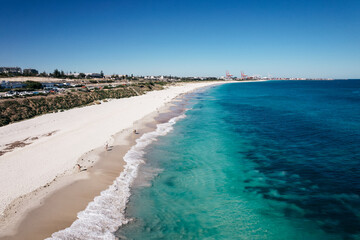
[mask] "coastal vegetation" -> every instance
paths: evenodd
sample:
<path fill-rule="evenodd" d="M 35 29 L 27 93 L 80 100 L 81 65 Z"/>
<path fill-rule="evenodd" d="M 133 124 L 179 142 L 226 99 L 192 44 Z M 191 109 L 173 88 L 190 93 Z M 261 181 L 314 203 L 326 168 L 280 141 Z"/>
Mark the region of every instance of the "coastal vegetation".
<path fill-rule="evenodd" d="M 93 81 L 110 80 L 138 80 L 140 79 L 137 77 L 133 76 L 133 74 L 129 75 L 125 75 L 113 74 L 110 76 L 105 76 L 103 71 L 100 71 L 100 73 L 87 73 L 78 72 L 80 73 L 72 72 L 66 72 L 66 73 L 62 70 L 55 69 L 53 72 L 48 73 L 44 71 L 41 73 L 37 73 L 39 72 L 35 69 L 30 69 L 35 71 L 31 72 L 32 71 L 21 71 L 21 69 L 12 71 L 13 72 L 8 72 L 2 71 L 0 66 L 0 80 L 1 78 L 24 77 L 41 77 L 45 78 L 62 79 L 60 80 L 69 79 L 74 80 L 79 79 L 77 80 L 92 79 L 99 79 Z M 145 77 L 140 77 L 140 78 L 144 78 Z"/>
<path fill-rule="evenodd" d="M 25 88 L 28 90 L 33 90 L 42 89 L 43 87 L 41 83 L 40 82 L 32 81 L 26 81 L 25 84 Z"/>
<path fill-rule="evenodd" d="M 121 85 L 114 87 L 109 86 L 102 89 L 93 89 L 91 90 L 85 87 L 75 91 L 69 91 L 63 94 L 43 96 L 37 96 L 22 98 L 6 99 L 0 100 L 0 126 L 2 126 L 18 121 L 31 118 L 43 114 L 53 112 L 62 111 L 76 107 L 97 103 L 101 100 L 112 98 L 116 99 L 129 97 L 143 94 L 149 91 L 163 89 L 164 85 L 169 84 L 165 82 L 146 82 L 144 83 L 136 83 L 124 85 Z M 36 88 L 35 83 L 28 82 L 27 86 Z"/>

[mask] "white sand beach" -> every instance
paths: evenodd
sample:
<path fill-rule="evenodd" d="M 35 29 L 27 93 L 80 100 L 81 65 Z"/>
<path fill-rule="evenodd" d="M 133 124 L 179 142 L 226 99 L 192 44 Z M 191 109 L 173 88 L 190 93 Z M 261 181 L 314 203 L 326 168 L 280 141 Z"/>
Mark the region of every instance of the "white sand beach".
<path fill-rule="evenodd" d="M 94 149 L 105 148 L 106 143 L 110 145 L 114 142 L 114 134 L 118 133 L 125 129 L 131 128 L 135 122 L 147 115 L 156 111 L 170 101 L 181 94 L 189 92 L 198 88 L 226 82 L 199 82 L 193 83 L 180 84 L 168 87 L 164 90 L 148 92 L 144 95 L 128 98 L 110 100 L 101 104 L 77 108 L 62 112 L 48 114 L 8 125 L 0 128 L 0 151 L 4 152 L 0 157 L 0 218 L 2 218 L 0 229 L 8 227 L 11 215 L 6 212 L 11 206 L 15 204 L 15 200 L 44 186 L 51 186 L 52 182 L 60 176 L 69 175 L 75 175 L 81 173 L 77 164 L 80 157 Z M 82 164 L 80 169 L 87 169 L 96 163 L 97 156 L 93 156 L 93 160 Z M 48 196 L 40 194 L 39 199 Z M 25 210 L 28 206 L 22 206 Z"/>

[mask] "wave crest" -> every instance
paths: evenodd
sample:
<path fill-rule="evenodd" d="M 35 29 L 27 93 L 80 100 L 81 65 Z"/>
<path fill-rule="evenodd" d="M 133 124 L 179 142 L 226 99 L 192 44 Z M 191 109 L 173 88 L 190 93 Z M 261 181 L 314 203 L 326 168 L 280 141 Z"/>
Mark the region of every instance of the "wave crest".
<path fill-rule="evenodd" d="M 130 219 L 125 218 L 125 213 L 126 205 L 129 200 L 130 194 L 130 187 L 136 177 L 137 177 L 139 165 L 145 162 L 144 161 L 143 157 L 145 153 L 145 148 L 154 141 L 156 141 L 158 136 L 163 136 L 173 130 L 173 125 L 180 119 L 184 118 L 185 114 L 172 118 L 166 123 L 158 124 L 156 130 L 152 132 L 146 133 L 143 136 L 136 140 L 136 144 L 128 151 L 124 157 L 126 164 L 120 175 L 109 188 L 101 192 L 99 196 L 95 197 L 93 201 L 89 203 L 85 210 L 78 213 L 78 219 L 69 227 L 63 230 L 53 233 L 51 237 L 46 239 L 47 240 L 80 239 L 92 239 L 97 240 L 104 239 L 108 240 L 116 238 L 113 233 L 121 226 L 128 223 Z"/>

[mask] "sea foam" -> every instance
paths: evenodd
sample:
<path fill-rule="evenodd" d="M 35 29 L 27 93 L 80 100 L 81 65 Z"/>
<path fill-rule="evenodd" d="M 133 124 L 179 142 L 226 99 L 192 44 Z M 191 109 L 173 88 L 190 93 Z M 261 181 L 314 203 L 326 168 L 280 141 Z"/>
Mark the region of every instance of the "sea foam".
<path fill-rule="evenodd" d="M 113 233 L 122 225 L 128 223 L 130 219 L 125 218 L 125 209 L 131 193 L 130 192 L 131 185 L 137 176 L 139 166 L 145 161 L 143 157 L 145 148 L 160 136 L 164 136 L 172 130 L 175 123 L 180 119 L 185 117 L 185 115 L 181 115 L 171 119 L 166 123 L 158 124 L 156 130 L 152 132 L 146 133 L 143 136 L 136 140 L 136 144 L 128 151 L 124 157 L 126 164 L 124 170 L 108 189 L 102 191 L 100 195 L 95 197 L 93 201 L 89 203 L 85 210 L 78 213 L 78 219 L 69 227 L 63 230 L 54 233 L 46 240 L 83 239 L 104 239 L 108 240 L 116 238 Z"/>

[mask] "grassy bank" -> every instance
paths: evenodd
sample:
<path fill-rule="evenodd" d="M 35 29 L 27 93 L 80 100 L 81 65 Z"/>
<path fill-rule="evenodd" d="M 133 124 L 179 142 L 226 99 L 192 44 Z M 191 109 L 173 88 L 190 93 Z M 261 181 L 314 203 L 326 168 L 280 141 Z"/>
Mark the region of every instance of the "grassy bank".
<path fill-rule="evenodd" d="M 52 112 L 61 111 L 72 108 L 92 104 L 99 104 L 101 100 L 112 98 L 116 99 L 129 97 L 143 94 L 148 91 L 164 89 L 163 88 L 166 83 L 160 82 L 158 83 L 152 82 L 146 83 L 139 83 L 128 85 L 122 85 L 115 88 L 99 90 L 70 92 L 63 94 L 44 96 L 29 97 L 25 98 L 5 99 L 0 101 L 0 126 L 2 126 L 18 121 L 31 118 L 35 116 Z"/>

